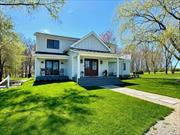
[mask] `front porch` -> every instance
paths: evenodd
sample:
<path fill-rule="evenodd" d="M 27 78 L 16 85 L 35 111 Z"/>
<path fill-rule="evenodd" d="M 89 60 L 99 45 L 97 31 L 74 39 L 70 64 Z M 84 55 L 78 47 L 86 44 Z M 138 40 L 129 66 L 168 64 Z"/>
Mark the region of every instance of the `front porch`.
<path fill-rule="evenodd" d="M 57 55 L 53 54 L 49 55 L 45 54 L 36 54 L 35 61 L 35 73 L 36 81 L 64 81 L 69 80 L 68 71 L 67 66 L 68 68 L 68 60 L 69 56 L 65 55 L 61 55 L 59 54 Z"/>
<path fill-rule="evenodd" d="M 130 74 L 130 61 L 125 60 L 118 54 L 94 52 L 77 51 L 73 54 L 77 54 L 73 56 L 71 62 L 71 66 L 75 68 L 72 68 L 72 79 L 78 82 L 82 79 L 80 78 L 85 78 L 89 77 L 94 78 L 100 77 L 100 79 L 110 77 L 118 78 L 123 75 L 128 74 Z"/>

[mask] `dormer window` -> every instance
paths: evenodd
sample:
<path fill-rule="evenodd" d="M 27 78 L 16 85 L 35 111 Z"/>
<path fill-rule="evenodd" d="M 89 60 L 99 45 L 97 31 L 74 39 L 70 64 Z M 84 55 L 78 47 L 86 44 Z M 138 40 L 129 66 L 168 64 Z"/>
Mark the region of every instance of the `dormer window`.
<path fill-rule="evenodd" d="M 59 49 L 59 40 L 57 40 L 47 39 L 47 48 L 54 49 Z"/>

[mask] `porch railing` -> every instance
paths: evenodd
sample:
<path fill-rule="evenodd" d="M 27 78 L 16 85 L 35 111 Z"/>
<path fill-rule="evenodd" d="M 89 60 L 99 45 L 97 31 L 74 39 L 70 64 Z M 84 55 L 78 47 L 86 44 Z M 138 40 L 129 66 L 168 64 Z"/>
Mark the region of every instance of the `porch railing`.
<path fill-rule="evenodd" d="M 10 76 L 8 75 L 5 79 L 0 82 L 0 88 L 5 88 L 5 87 L 9 88 L 10 86 Z M 5 83 L 6 81 L 6 85 L 2 85 Z"/>

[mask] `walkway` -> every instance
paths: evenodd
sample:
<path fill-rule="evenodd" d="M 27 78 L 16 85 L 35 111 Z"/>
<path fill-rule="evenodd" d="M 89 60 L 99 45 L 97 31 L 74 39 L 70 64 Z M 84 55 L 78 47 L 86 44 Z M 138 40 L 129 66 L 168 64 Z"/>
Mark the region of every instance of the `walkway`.
<path fill-rule="evenodd" d="M 148 101 L 162 105 L 169 107 L 174 109 L 174 111 L 163 120 L 159 121 L 152 127 L 150 129 L 146 134 L 147 135 L 180 135 L 180 99 L 177 99 L 166 96 L 158 95 L 159 94 L 154 94 L 146 92 L 136 90 L 127 88 L 123 88 L 119 87 L 117 88 L 111 88 L 111 90 L 131 96 L 135 97 Z"/>

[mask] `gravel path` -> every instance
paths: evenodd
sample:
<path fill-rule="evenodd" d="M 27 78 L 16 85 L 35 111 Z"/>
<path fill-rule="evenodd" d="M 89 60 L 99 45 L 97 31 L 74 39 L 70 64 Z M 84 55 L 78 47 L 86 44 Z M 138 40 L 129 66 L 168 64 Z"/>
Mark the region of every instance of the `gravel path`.
<path fill-rule="evenodd" d="M 169 107 L 174 109 L 174 111 L 163 120 L 159 121 L 153 126 L 150 129 L 146 134 L 147 135 L 180 135 L 180 99 L 172 98 L 167 96 L 157 95 L 159 94 L 154 94 L 146 92 L 136 90 L 127 88 L 123 88 L 117 87 L 119 88 L 111 88 L 111 90 L 118 92 L 135 97 L 145 100 L 162 105 Z"/>

